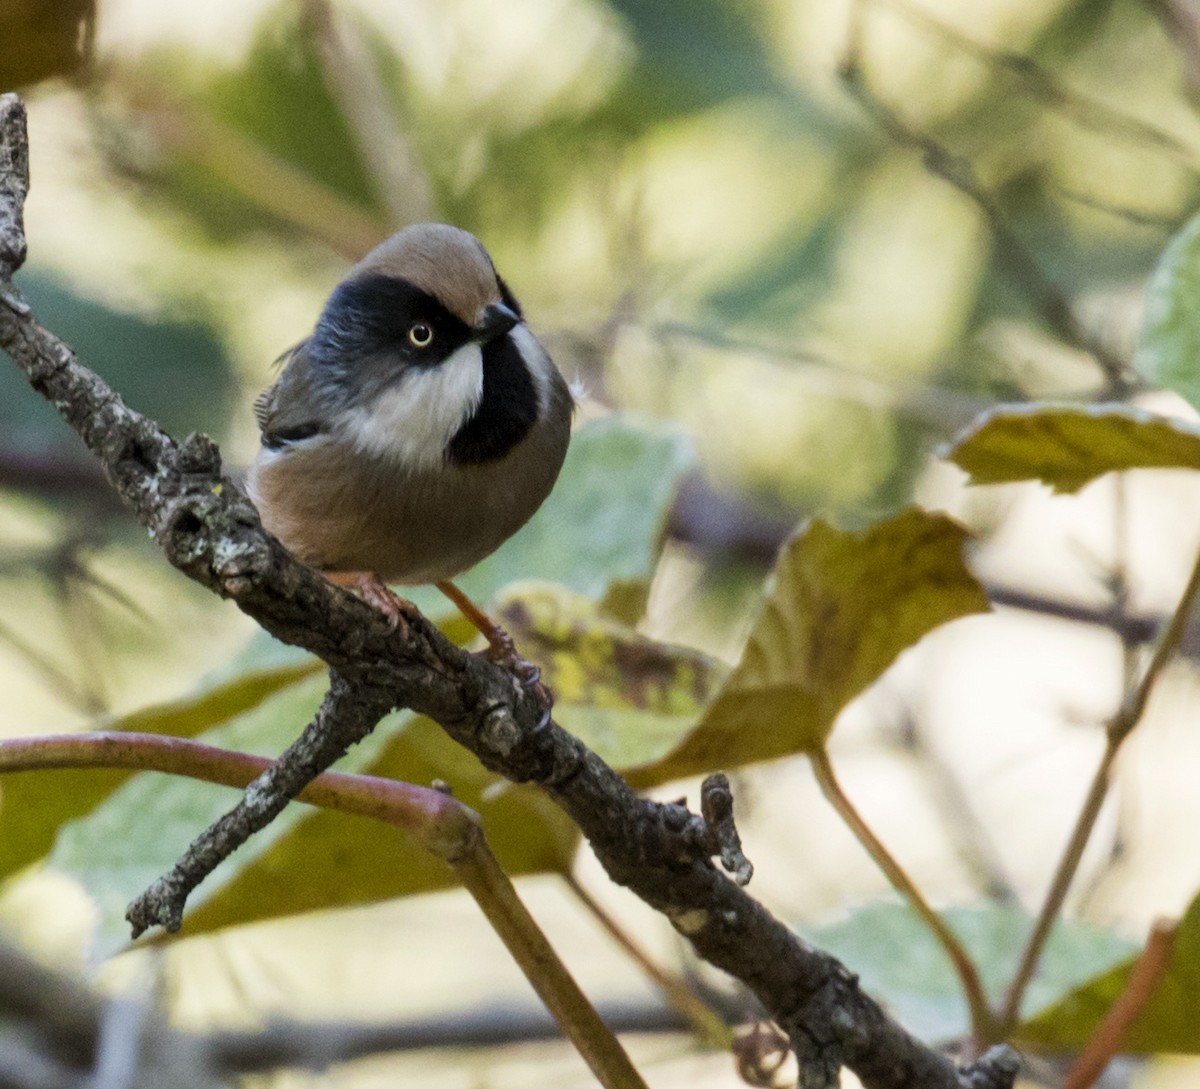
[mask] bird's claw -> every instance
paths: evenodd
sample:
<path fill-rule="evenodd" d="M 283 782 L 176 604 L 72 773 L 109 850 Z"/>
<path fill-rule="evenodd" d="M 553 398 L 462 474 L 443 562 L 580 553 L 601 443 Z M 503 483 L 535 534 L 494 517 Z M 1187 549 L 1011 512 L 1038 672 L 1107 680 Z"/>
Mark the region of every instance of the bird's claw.
<path fill-rule="evenodd" d="M 507 631 L 497 625 L 494 632 L 489 635 L 489 646 L 483 653 L 488 660 L 508 670 L 516 679 L 524 690 L 534 697 L 547 720 L 553 706 L 553 693 L 541 680 L 541 670 L 537 665 L 522 657 L 517 651 L 514 643 Z"/>
<path fill-rule="evenodd" d="M 409 623 L 417 618 L 419 612 L 412 602 L 395 594 L 376 574 L 367 574 L 358 579 L 355 586 L 361 598 L 384 616 L 391 631 L 401 631 L 406 639 L 409 632 Z"/>

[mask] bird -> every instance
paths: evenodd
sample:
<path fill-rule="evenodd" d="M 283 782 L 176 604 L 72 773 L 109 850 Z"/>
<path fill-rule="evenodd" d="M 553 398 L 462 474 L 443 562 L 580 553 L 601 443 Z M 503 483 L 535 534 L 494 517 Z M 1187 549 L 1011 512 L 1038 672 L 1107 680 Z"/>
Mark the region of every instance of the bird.
<path fill-rule="evenodd" d="M 451 581 L 498 548 L 536 513 L 556 482 L 568 448 L 575 401 L 566 380 L 525 322 L 523 310 L 480 241 L 469 232 L 444 223 L 408 225 L 378 245 L 352 268 L 327 299 L 311 335 L 280 356 L 281 372 L 253 404 L 262 439 L 247 476 L 247 489 L 265 528 L 297 557 L 337 585 L 352 589 L 386 616 L 393 629 L 416 614 L 415 609 L 388 586 L 436 585 L 488 639 L 490 656 L 537 685 L 536 669 L 518 657 L 507 633 Z"/>

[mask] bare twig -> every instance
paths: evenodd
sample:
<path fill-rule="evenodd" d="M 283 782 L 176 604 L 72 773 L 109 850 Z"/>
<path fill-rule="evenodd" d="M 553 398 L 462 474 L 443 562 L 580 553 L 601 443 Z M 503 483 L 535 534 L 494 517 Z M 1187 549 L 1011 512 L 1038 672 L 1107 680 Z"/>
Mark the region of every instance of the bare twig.
<path fill-rule="evenodd" d="M 1021 1003 L 1041 956 L 1046 941 L 1058 917 L 1107 794 L 1113 767 L 1121 745 L 1141 720 L 1151 692 L 1177 647 L 1200 595 L 1200 560 L 1199 556 L 1189 580 L 1168 626 L 1158 643 L 1140 680 L 1128 690 L 1120 708 L 1108 726 L 1105 748 L 1080 812 L 1007 992 L 995 1039 L 1005 1039 L 1019 1020 Z"/>
<path fill-rule="evenodd" d="M 732 1043 L 733 1034 L 722 1018 L 692 990 L 685 980 L 665 970 L 653 961 L 643 948 L 634 941 L 626 929 L 613 918 L 569 870 L 563 876 L 566 885 L 603 928 L 660 991 L 667 1004 L 684 1018 L 700 1038 L 715 1048 L 728 1049 Z"/>
<path fill-rule="evenodd" d="M 1071 118 L 1082 126 L 1109 136 L 1117 136 L 1147 145 L 1166 153 L 1196 174 L 1200 158 L 1200 151 L 1169 132 L 1065 85 L 1050 71 L 1026 53 L 990 47 L 971 38 L 925 11 L 898 0 L 869 0 L 875 4 L 890 9 L 939 36 L 960 51 L 1012 76 L 1021 83 L 1035 100 Z"/>
<path fill-rule="evenodd" d="M 1154 994 L 1170 966 L 1178 923 L 1174 920 L 1157 920 L 1153 926 L 1145 946 L 1133 967 L 1125 987 L 1071 1067 L 1061 1089 L 1090 1089 L 1120 1049 L 1126 1033 Z"/>
<path fill-rule="evenodd" d="M 906 900 L 941 945 L 959 978 L 969 1009 L 974 1040 L 982 1042 L 992 1040 L 995 1020 L 975 964 L 957 937 L 941 917 L 932 907 L 907 873 L 863 819 L 838 782 L 827 753 L 822 749 L 809 754 L 816 779 L 825 797 L 898 893 Z"/>
<path fill-rule="evenodd" d="M 953 434 L 993 404 L 982 398 L 948 388 L 896 381 L 835 358 L 827 352 L 804 344 L 768 344 L 690 323 L 659 322 L 634 326 L 664 344 L 684 344 L 746 355 L 778 366 L 806 373 L 815 388 L 825 395 L 896 413 L 940 433 Z"/>
<path fill-rule="evenodd" d="M 957 1089 L 982 1085 L 1011 1086 L 1018 1066 L 1010 1049 L 995 1050 L 964 1071 L 911 1037 L 858 988 L 857 979 L 833 958 L 811 948 L 711 864 L 707 825 L 683 806 L 644 800 L 579 740 L 545 717 L 538 702 L 506 670 L 457 648 L 421 616 L 395 631 L 378 612 L 300 563 L 264 530 L 246 496 L 222 474 L 218 450 L 199 434 L 177 443 L 151 421 L 129 409 L 104 382 L 77 362 L 69 348 L 34 321 L 10 284 L 16 262 L 0 260 L 0 282 L 10 303 L 0 306 L 0 346 L 84 440 L 118 491 L 180 571 L 229 599 L 279 639 L 305 647 L 325 660 L 367 706 L 407 706 L 433 719 L 488 767 L 514 781 L 538 784 L 581 828 L 609 875 L 664 913 L 704 959 L 744 981 L 787 1035 L 798 1058 L 803 1089 L 833 1089 L 843 1064 L 855 1071 L 867 1089 Z M 1 96 L 0 112 L 0 201 L 23 199 L 25 187 L 3 169 L 25 154 L 24 108 L 17 96 Z M 0 237 L 0 253 L 15 253 L 19 240 Z"/>
<path fill-rule="evenodd" d="M 391 710 L 391 697 L 381 691 L 352 686 L 334 671 L 330 674 L 330 688 L 317 715 L 285 753 L 248 786 L 239 804 L 196 838 L 172 869 L 130 905 L 127 914 L 135 938 L 155 924 L 173 932 L 180 928 L 187 897 L 216 867 L 252 835 L 270 823 L 303 788 L 373 730 L 380 718 Z"/>
<path fill-rule="evenodd" d="M 1058 185 L 1055 190 L 1069 201 L 1124 221 L 1130 225 L 1163 234 L 1176 232 L 1194 213 L 1194 208 L 1188 207 L 1183 212 L 1170 215 L 1116 203 L 1083 191 Z"/>

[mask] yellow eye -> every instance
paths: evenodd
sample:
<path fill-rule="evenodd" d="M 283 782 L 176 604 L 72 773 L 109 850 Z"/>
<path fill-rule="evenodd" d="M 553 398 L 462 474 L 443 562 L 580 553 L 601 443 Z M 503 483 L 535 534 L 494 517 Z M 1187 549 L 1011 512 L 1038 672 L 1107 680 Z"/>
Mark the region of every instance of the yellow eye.
<path fill-rule="evenodd" d="M 414 347 L 421 349 L 428 347 L 434 339 L 433 329 L 425 322 L 416 322 L 409 327 L 407 336 L 410 342 Z"/>

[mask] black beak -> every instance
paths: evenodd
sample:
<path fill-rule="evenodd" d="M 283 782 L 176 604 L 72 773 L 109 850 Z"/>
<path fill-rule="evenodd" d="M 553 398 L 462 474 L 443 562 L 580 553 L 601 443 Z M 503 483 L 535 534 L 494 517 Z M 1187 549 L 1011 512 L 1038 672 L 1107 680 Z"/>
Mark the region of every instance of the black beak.
<path fill-rule="evenodd" d="M 486 343 L 508 332 L 522 320 L 511 308 L 501 303 L 487 305 L 478 316 L 473 332 L 475 341 Z"/>

